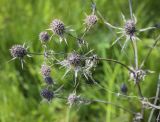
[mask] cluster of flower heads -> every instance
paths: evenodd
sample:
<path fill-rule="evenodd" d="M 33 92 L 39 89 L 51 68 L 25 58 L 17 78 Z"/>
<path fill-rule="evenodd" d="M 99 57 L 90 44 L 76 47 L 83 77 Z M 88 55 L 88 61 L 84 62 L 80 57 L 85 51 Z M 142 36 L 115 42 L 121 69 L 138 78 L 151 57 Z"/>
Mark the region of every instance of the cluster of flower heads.
<path fill-rule="evenodd" d="M 63 40 L 67 45 L 67 42 L 66 35 L 70 35 L 73 37 L 70 33 L 73 30 L 65 26 L 65 25 L 62 21 L 58 19 L 54 19 L 50 24 L 50 28 L 45 31 L 39 33 L 39 39 L 45 49 L 44 52 L 44 62 L 41 67 L 41 75 L 42 75 L 45 82 L 45 87 L 41 89 L 40 94 L 43 99 L 48 101 L 49 103 L 56 96 L 56 92 L 60 91 L 61 86 L 58 90 L 54 91 L 53 90 L 54 82 L 51 76 L 51 68 L 47 63 L 47 59 L 51 53 L 48 54 L 49 50 L 48 49 L 47 44 L 52 38 L 54 34 L 60 38 L 60 44 Z M 70 72 L 74 72 L 75 80 L 74 78 L 75 84 L 75 89 L 77 86 L 77 79 L 78 75 L 84 75 L 84 77 L 88 80 L 92 80 L 94 83 L 95 81 L 92 75 L 92 72 L 96 67 L 99 60 L 98 56 L 95 54 L 89 55 L 91 51 L 82 54 L 82 52 L 79 53 L 78 51 L 75 51 L 68 53 L 67 57 L 63 60 L 61 61 L 56 59 L 57 63 L 58 64 L 62 67 L 66 68 L 66 73 L 65 71 L 64 77 Z M 138 32 L 142 32 L 148 30 L 153 29 L 156 27 L 151 27 L 143 29 L 138 30 L 136 26 L 137 20 L 135 16 L 134 15 L 132 20 L 132 18 L 127 20 L 125 19 L 124 15 L 122 15 L 123 21 L 124 19 L 124 24 L 122 28 L 120 27 L 116 27 L 105 21 L 104 23 L 108 25 L 110 27 L 119 30 L 118 34 L 119 33 L 121 33 L 121 36 L 116 39 L 113 43 L 113 45 L 118 42 L 121 38 L 125 37 L 127 39 L 126 40 L 122 48 L 122 50 L 124 49 L 129 40 L 133 41 L 140 40 L 136 35 Z M 98 21 L 99 20 L 94 9 L 90 15 L 86 15 L 86 18 L 84 19 L 85 29 L 84 34 L 80 37 L 75 37 L 77 42 L 78 42 L 79 46 L 85 45 L 84 36 Z M 30 55 L 28 55 L 33 53 L 28 52 L 28 48 L 23 45 L 15 45 L 11 47 L 10 51 L 11 55 L 13 58 L 12 60 L 17 58 L 20 59 L 23 68 L 24 57 L 26 56 L 30 57 Z M 70 106 L 80 104 L 86 104 L 91 103 L 78 95 L 77 96 L 75 91 L 74 91 L 67 97 L 67 102 Z M 136 84 L 143 80 L 148 72 L 141 69 L 132 69 L 133 72 L 130 72 L 130 79 L 134 81 Z M 127 94 L 128 90 L 127 85 L 124 83 L 122 83 L 120 89 L 123 94 Z M 47 30 L 52 31 L 51 37 L 47 31 Z"/>
<path fill-rule="evenodd" d="M 54 93 L 51 89 L 50 91 L 50 86 L 53 86 L 53 80 L 51 76 L 51 67 L 47 65 L 47 60 L 45 59 L 49 57 L 47 44 L 52 38 L 54 34 L 60 38 L 60 42 L 64 41 L 67 45 L 67 41 L 66 36 L 68 33 L 69 35 L 72 30 L 65 26 L 65 24 L 59 19 L 54 19 L 50 24 L 49 29 L 46 29 L 46 31 L 43 31 L 39 33 L 39 39 L 43 46 L 45 50 L 43 56 L 44 54 L 44 62 L 41 67 L 41 75 L 42 75 L 46 85 L 46 87 L 41 90 L 41 96 L 48 101 L 51 101 L 54 96 Z M 82 55 L 75 51 L 74 51 L 70 53 L 69 52 L 67 58 L 62 61 L 59 61 L 58 59 L 58 64 L 62 65 L 61 66 L 66 68 L 66 74 L 65 72 L 64 77 L 69 71 L 73 71 L 75 75 L 75 81 L 76 81 L 78 74 L 83 74 L 87 79 L 92 77 L 91 69 L 96 66 L 97 63 L 95 62 L 98 62 L 89 56 L 88 57 L 86 56 L 87 54 Z M 19 58 L 22 64 L 22 68 L 23 66 L 24 58 L 25 56 L 29 56 L 29 54 L 33 54 L 34 56 L 34 53 L 30 53 L 24 45 L 15 45 L 11 47 L 10 52 L 13 59 Z M 92 14 L 86 16 L 86 17 L 84 20 L 85 27 L 85 31 L 84 34 L 92 27 L 97 23 L 98 19 L 96 15 L 92 13 Z M 85 44 L 83 37 L 84 35 L 81 37 L 75 37 L 78 42 L 78 44 L 82 45 Z M 47 31 L 48 30 L 52 32 L 52 33 L 51 37 Z M 96 55 L 92 56 L 95 57 L 95 56 Z"/>
<path fill-rule="evenodd" d="M 41 73 L 46 83 L 46 84 L 50 85 L 53 84 L 53 81 L 50 75 L 51 73 L 51 67 L 45 64 L 44 63 L 41 67 Z"/>

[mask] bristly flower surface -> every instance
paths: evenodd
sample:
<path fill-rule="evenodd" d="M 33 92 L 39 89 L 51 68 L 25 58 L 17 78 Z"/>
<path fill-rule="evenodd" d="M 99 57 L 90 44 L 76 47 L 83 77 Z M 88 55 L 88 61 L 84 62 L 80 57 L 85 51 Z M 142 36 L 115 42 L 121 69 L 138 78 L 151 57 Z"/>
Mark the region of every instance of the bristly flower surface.
<path fill-rule="evenodd" d="M 49 102 L 54 98 L 54 94 L 53 91 L 49 90 L 46 88 L 45 88 L 41 90 L 40 94 L 42 97 L 43 98 Z"/>
<path fill-rule="evenodd" d="M 64 76 L 70 71 L 73 70 L 75 73 L 75 78 L 76 80 L 79 71 L 81 71 L 82 67 L 82 63 L 83 61 L 81 55 L 77 54 L 79 53 L 74 52 L 73 53 L 69 53 L 66 59 L 58 63 L 61 65 L 63 66 L 61 67 L 65 67 L 67 69 Z"/>
<path fill-rule="evenodd" d="M 26 56 L 31 57 L 31 56 L 27 54 L 27 51 L 28 47 L 25 47 L 25 44 L 21 45 L 13 45 L 10 49 L 10 53 L 13 58 L 12 57 L 11 61 L 16 59 L 16 58 L 20 59 L 22 67 L 23 70 L 23 64 L 25 55 Z"/>
<path fill-rule="evenodd" d="M 95 81 L 92 76 L 92 71 L 95 67 L 96 69 L 96 67 L 98 63 L 98 56 L 95 54 L 91 56 L 87 58 L 86 57 L 85 64 L 85 65 L 83 69 L 83 73 L 87 80 L 90 78 L 91 80 L 95 82 Z"/>
<path fill-rule="evenodd" d="M 69 95 L 67 99 L 68 102 L 66 103 L 69 104 L 70 108 L 72 105 L 78 104 L 80 96 L 77 96 L 75 92 L 70 94 Z"/>
<path fill-rule="evenodd" d="M 68 34 L 68 32 L 73 31 L 75 30 L 69 29 L 69 27 L 66 27 L 64 23 L 60 20 L 59 19 L 55 19 L 51 22 L 50 27 L 50 28 L 46 30 L 51 30 L 54 34 L 60 37 L 60 43 L 64 40 L 67 45 L 67 41 L 65 35 L 66 34 Z"/>
<path fill-rule="evenodd" d="M 59 62 L 59 64 L 66 68 L 66 71 L 63 77 L 66 76 L 67 73 L 71 71 L 74 71 L 75 79 L 75 84 L 76 82 L 76 78 L 77 80 L 78 73 L 83 74 L 88 81 L 89 79 L 90 78 L 93 82 L 94 80 L 92 76 L 92 69 L 96 67 L 97 61 L 97 57 L 98 56 L 94 55 L 90 57 L 85 56 L 87 55 L 80 55 L 76 52 L 71 52 L 73 53 L 69 53 L 66 59 L 62 61 Z"/>
<path fill-rule="evenodd" d="M 122 47 L 122 51 L 124 49 L 129 41 L 130 40 L 134 41 L 139 40 L 141 40 L 137 37 L 137 33 L 138 33 L 149 30 L 154 29 L 156 28 L 154 27 L 150 27 L 142 29 L 137 29 L 136 26 L 137 20 L 135 16 L 133 16 L 133 19 L 130 19 L 126 20 L 124 15 L 122 13 L 123 23 L 124 21 L 124 26 L 122 27 L 116 27 L 107 22 L 103 22 L 110 27 L 118 30 L 118 33 L 122 34 L 111 44 L 113 45 L 117 43 L 118 41 L 124 37 L 126 38 L 124 43 Z"/>
<path fill-rule="evenodd" d="M 45 43 L 49 41 L 50 38 L 48 33 L 46 32 L 41 32 L 39 35 L 39 41 L 40 39 L 41 43 Z"/>
<path fill-rule="evenodd" d="M 68 103 L 71 108 L 73 105 L 87 104 L 90 104 L 90 101 L 86 99 L 80 97 L 80 95 L 76 95 L 76 92 L 74 92 L 70 94 L 69 95 L 67 99 L 67 105 Z"/>
<path fill-rule="evenodd" d="M 49 77 L 50 76 L 51 70 L 50 66 L 46 65 L 47 64 L 43 64 L 41 67 L 41 73 L 43 77 Z"/>
<path fill-rule="evenodd" d="M 134 80 L 135 84 L 139 82 L 140 81 L 144 81 L 146 76 L 147 71 L 141 70 L 143 69 L 136 69 L 138 70 L 134 70 L 134 72 L 130 73 L 130 80 Z"/>
<path fill-rule="evenodd" d="M 51 76 L 45 76 L 44 79 L 47 85 L 52 85 L 54 82 Z"/>
<path fill-rule="evenodd" d="M 89 29 L 97 23 L 98 19 L 98 17 L 94 14 L 90 14 L 92 15 L 86 15 L 86 17 L 84 21 L 85 26 L 86 24 L 86 29 Z"/>

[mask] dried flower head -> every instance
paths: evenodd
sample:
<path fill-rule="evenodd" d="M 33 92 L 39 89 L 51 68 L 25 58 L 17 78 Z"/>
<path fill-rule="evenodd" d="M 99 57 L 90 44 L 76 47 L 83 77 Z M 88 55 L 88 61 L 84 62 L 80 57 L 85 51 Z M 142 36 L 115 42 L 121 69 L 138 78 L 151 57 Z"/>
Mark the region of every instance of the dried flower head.
<path fill-rule="evenodd" d="M 41 32 L 39 35 L 39 40 L 43 43 L 44 43 L 48 42 L 50 37 L 49 36 L 47 32 Z"/>
<path fill-rule="evenodd" d="M 90 69 L 97 66 L 98 60 L 98 56 L 95 54 L 89 57 L 89 58 L 85 60 L 85 67 L 87 67 L 87 69 Z"/>
<path fill-rule="evenodd" d="M 120 88 L 122 93 L 126 94 L 128 90 L 128 89 L 125 83 L 123 83 L 121 84 L 121 88 Z"/>
<path fill-rule="evenodd" d="M 13 45 L 10 50 L 10 52 L 13 58 L 22 58 L 27 55 L 27 49 L 22 45 Z"/>
<path fill-rule="evenodd" d="M 97 66 L 98 60 L 98 58 L 96 54 L 95 54 L 91 56 L 87 58 L 86 58 L 85 62 L 85 66 L 83 68 L 83 73 L 86 79 L 89 80 L 89 79 L 93 81 L 94 83 L 95 81 L 93 78 L 92 73 L 92 69 L 93 69 Z"/>
<path fill-rule="evenodd" d="M 139 122 L 143 119 L 143 115 L 140 113 L 136 113 L 133 119 L 133 122 Z"/>
<path fill-rule="evenodd" d="M 89 28 L 96 24 L 98 20 L 98 17 L 96 15 L 92 14 L 91 15 L 87 15 L 84 21 L 85 21 L 85 23 L 87 27 L 88 28 Z"/>
<path fill-rule="evenodd" d="M 53 80 L 52 77 L 48 76 L 44 77 L 44 79 L 46 83 L 46 84 L 50 85 L 53 84 Z"/>
<path fill-rule="evenodd" d="M 130 75 L 130 79 L 135 81 L 135 83 L 139 83 L 137 82 L 142 81 L 144 80 L 146 75 L 146 71 L 145 71 L 141 69 L 136 69 L 138 70 L 134 70 L 134 72 L 131 72 Z"/>
<path fill-rule="evenodd" d="M 54 98 L 54 94 L 53 91 L 49 90 L 45 88 L 41 90 L 40 94 L 45 100 L 50 101 Z"/>
<path fill-rule="evenodd" d="M 42 73 L 43 77 L 47 77 L 50 76 L 51 70 L 50 66 L 49 66 L 45 64 L 44 63 L 41 67 L 41 75 Z"/>
<path fill-rule="evenodd" d="M 69 94 L 67 101 L 69 101 L 66 103 L 70 105 L 71 108 L 71 106 L 79 103 L 80 97 L 81 96 L 77 96 L 76 93 L 73 93 Z"/>

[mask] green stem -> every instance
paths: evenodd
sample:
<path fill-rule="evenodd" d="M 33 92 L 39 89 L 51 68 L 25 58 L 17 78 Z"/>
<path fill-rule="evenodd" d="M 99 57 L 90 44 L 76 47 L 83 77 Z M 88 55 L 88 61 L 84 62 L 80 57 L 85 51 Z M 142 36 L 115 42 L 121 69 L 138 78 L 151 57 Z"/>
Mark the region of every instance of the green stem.
<path fill-rule="evenodd" d="M 146 62 L 152 51 L 154 49 L 158 42 L 160 38 L 160 34 L 155 41 L 152 47 L 151 47 L 149 51 L 143 60 L 140 66 L 140 68 L 142 68 L 145 62 Z"/>
<path fill-rule="evenodd" d="M 132 8 L 132 0 L 128 0 L 129 4 L 130 13 L 131 19 L 133 19 L 133 15 Z"/>
<path fill-rule="evenodd" d="M 134 73 L 134 71 L 125 64 L 119 61 L 112 59 L 100 58 L 96 59 L 98 60 L 102 60 L 110 62 L 113 62 L 119 64 L 125 68 L 129 70 L 129 71 Z"/>
<path fill-rule="evenodd" d="M 136 40 L 134 41 L 131 39 L 133 45 L 134 55 L 135 68 L 137 71 L 138 67 L 138 56 L 137 45 Z"/>
<path fill-rule="evenodd" d="M 67 111 L 66 122 L 70 122 L 70 112 L 71 108 L 69 107 L 68 106 Z"/>
<path fill-rule="evenodd" d="M 97 99 L 95 100 L 91 100 L 91 103 L 100 103 L 109 104 L 115 106 L 115 107 L 123 110 L 132 114 L 137 114 L 133 111 L 129 110 L 124 107 L 111 102 L 106 101 Z"/>

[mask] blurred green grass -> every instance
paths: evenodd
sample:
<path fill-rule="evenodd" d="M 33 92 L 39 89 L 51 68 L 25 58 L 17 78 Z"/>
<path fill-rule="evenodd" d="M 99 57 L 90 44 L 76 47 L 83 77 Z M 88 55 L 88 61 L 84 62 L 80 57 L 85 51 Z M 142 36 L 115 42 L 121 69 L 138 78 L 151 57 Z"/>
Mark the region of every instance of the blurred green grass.
<path fill-rule="evenodd" d="M 88 15 L 90 11 L 90 5 L 89 0 L 32 0 L 0 0 L 0 69 L 0 122 L 67 122 L 65 121 L 74 122 L 116 122 L 120 121 L 127 122 L 131 121 L 131 116 L 123 111 L 109 105 L 97 104 L 86 106 L 81 106 L 77 108 L 72 108 L 68 114 L 68 107 L 64 101 L 56 99 L 50 104 L 42 104 L 39 92 L 43 80 L 39 73 L 41 64 L 43 60 L 42 57 L 35 56 L 28 60 L 23 71 L 18 61 L 6 62 L 11 59 L 9 52 L 9 48 L 14 44 L 21 44 L 25 43 L 30 46 L 29 50 L 36 52 L 42 51 L 38 38 L 38 34 L 45 29 L 47 29 L 52 19 L 57 18 L 63 20 L 65 24 L 75 29 L 77 33 L 81 32 L 83 20 L 86 12 Z M 133 54 L 130 48 L 127 49 L 127 56 L 121 53 L 119 46 L 110 47 L 110 45 L 116 38 L 114 34 L 100 22 L 99 22 L 95 28 L 87 35 L 86 40 L 99 56 L 117 59 L 129 64 L 133 64 Z M 122 82 L 126 82 L 128 86 L 130 95 L 136 95 L 137 93 L 133 83 L 128 81 L 128 72 L 120 67 L 121 66 L 109 63 L 101 62 L 94 74 L 95 79 L 101 83 L 106 88 L 119 92 L 119 87 Z M 160 21 L 159 13 L 160 9 L 160 0 L 140 0 L 142 1 L 134 0 L 133 3 L 133 10 L 138 19 L 138 28 L 151 26 Z M 120 15 L 122 11 L 129 18 L 128 0 L 104 0 L 96 1 L 98 8 L 103 14 L 109 22 L 115 24 L 113 25 L 122 26 L 122 21 Z M 80 94 L 89 98 L 95 98 L 104 99 L 127 107 L 128 108 L 134 108 L 137 112 L 140 106 L 139 102 L 133 100 L 133 106 L 130 105 L 127 100 L 117 97 L 100 89 L 95 86 L 86 85 L 85 81 L 82 79 L 80 90 Z M 143 93 L 147 98 L 155 95 L 158 76 L 160 70 L 159 63 L 160 58 L 159 53 L 159 45 L 153 52 L 151 56 L 145 65 L 145 68 L 156 71 L 156 73 L 149 75 L 141 85 L 143 90 Z M 156 32 L 150 31 L 138 36 L 143 40 L 138 42 L 139 56 L 141 61 L 147 52 L 149 48 L 153 43 L 154 39 L 159 33 L 158 29 Z M 57 84 L 64 84 L 65 92 L 66 95 L 73 90 L 73 82 L 68 74 L 65 80 L 60 79 L 64 72 L 55 67 L 53 69 L 52 76 L 57 80 Z M 50 46 L 56 51 L 72 51 L 77 48 L 73 39 L 69 38 L 68 42 L 70 46 L 66 46 L 64 43 L 60 44 L 54 39 L 50 42 Z M 146 112 L 145 121 L 147 118 L 148 112 Z"/>

